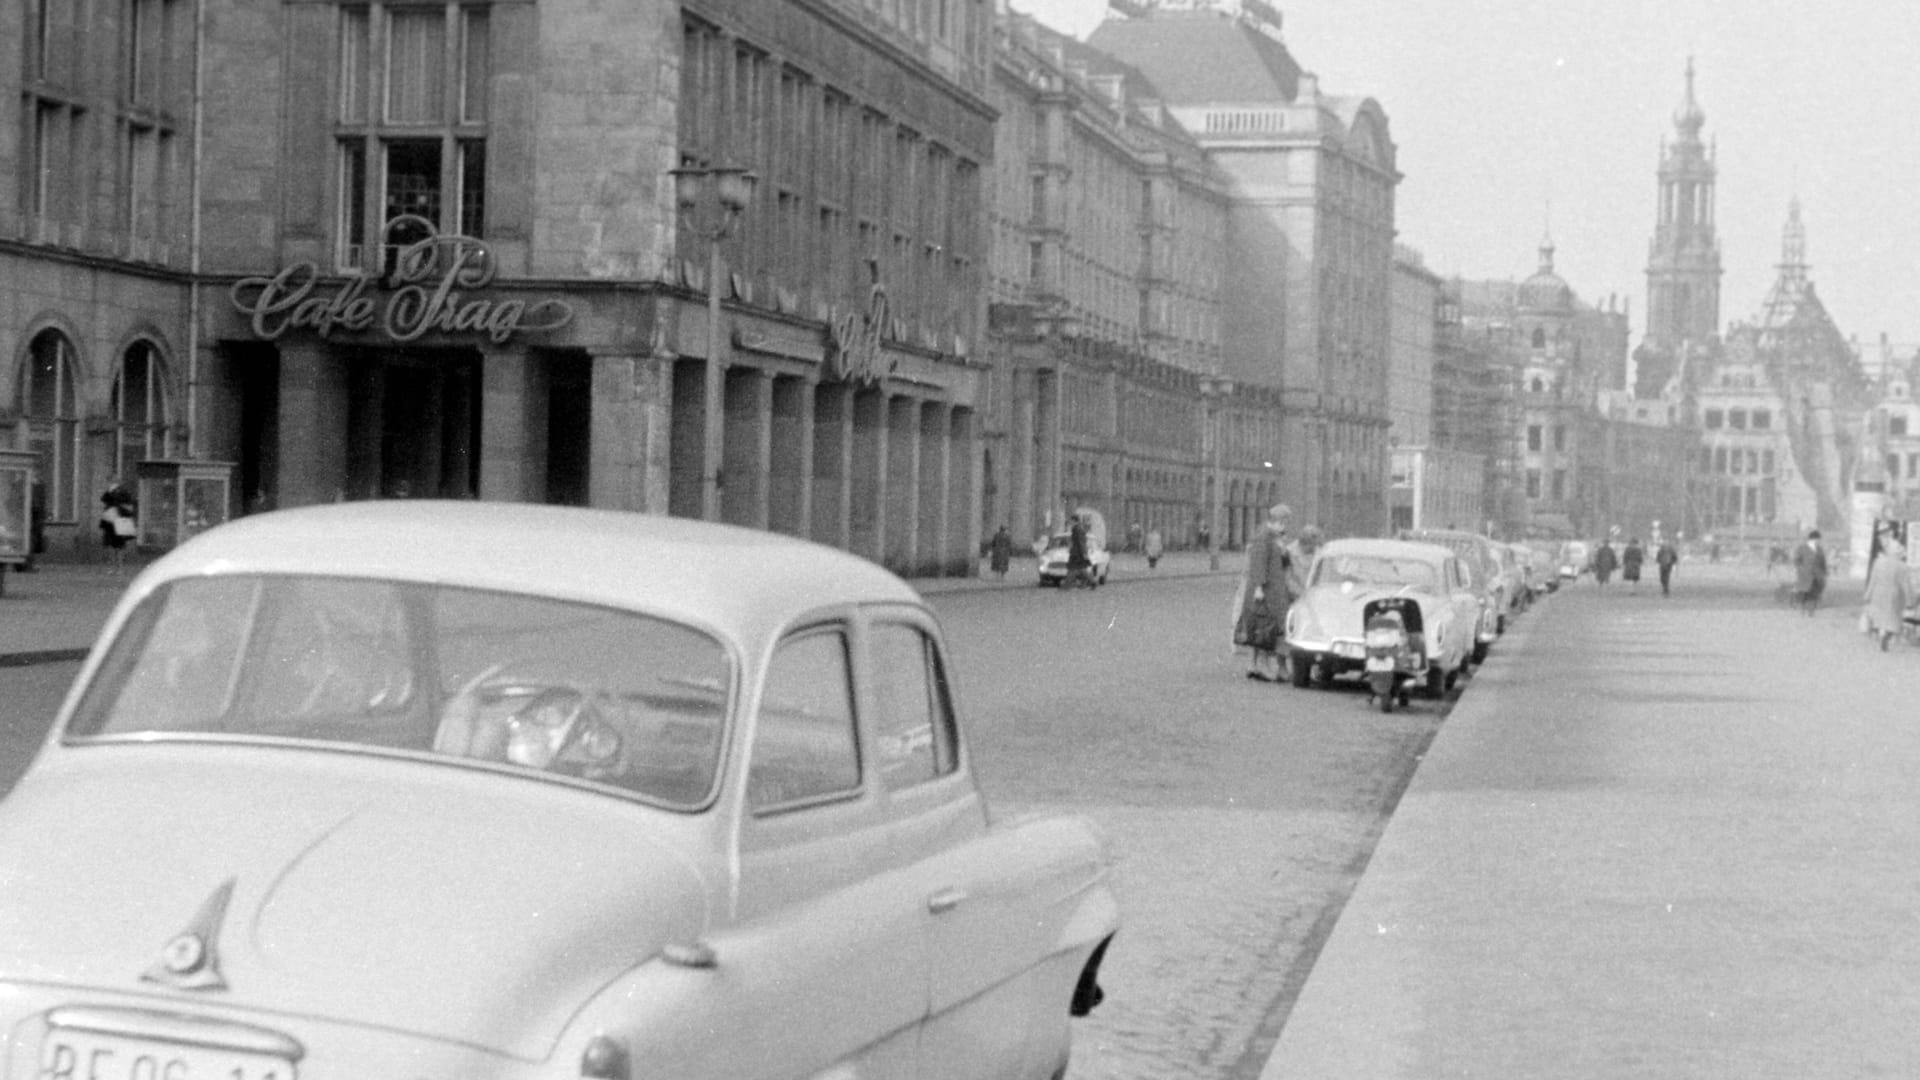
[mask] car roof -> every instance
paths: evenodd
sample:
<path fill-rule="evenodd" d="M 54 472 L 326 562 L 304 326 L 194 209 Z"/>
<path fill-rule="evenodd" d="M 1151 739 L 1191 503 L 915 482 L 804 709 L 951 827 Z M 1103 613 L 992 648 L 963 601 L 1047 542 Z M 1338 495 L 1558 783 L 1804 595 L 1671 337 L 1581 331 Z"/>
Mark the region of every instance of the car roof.
<path fill-rule="evenodd" d="M 1333 555 L 1359 555 L 1392 558 L 1406 558 L 1432 561 L 1452 557 L 1454 553 L 1445 547 L 1416 541 L 1372 538 L 1341 538 L 1324 543 L 1317 554 L 1318 558 Z"/>
<path fill-rule="evenodd" d="M 746 639 L 777 630 L 812 610 L 852 602 L 921 603 L 910 585 L 871 560 L 812 542 L 765 531 L 636 512 L 478 501 L 390 500 L 346 503 L 252 514 L 199 535 L 151 566 L 135 587 L 140 593 L 167 579 L 226 573 L 299 573 L 346 574 L 556 596 L 641 610 Z"/>

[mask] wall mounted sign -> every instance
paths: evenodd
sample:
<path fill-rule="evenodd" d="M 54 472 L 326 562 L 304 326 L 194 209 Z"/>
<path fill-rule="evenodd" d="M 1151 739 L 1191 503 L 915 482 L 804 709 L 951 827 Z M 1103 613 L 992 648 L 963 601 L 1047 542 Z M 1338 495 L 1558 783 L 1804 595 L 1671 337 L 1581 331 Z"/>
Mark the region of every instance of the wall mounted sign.
<path fill-rule="evenodd" d="M 388 224 L 389 233 L 401 222 L 426 231 L 426 237 L 400 247 L 382 246 L 393 255 L 388 272 L 370 271 L 327 285 L 313 261 L 290 264 L 271 277 L 246 277 L 229 288 L 234 308 L 248 317 L 255 335 L 272 341 L 292 330 L 310 330 L 324 338 L 339 333 L 378 333 L 396 344 L 414 341 L 428 333 L 482 334 L 498 345 L 518 334 L 554 331 L 570 323 L 572 307 L 560 300 L 523 301 L 475 294 L 492 283 L 497 271 L 492 253 L 482 240 L 461 235 L 438 236 L 423 219 L 403 218 Z"/>
<path fill-rule="evenodd" d="M 897 358 L 890 360 L 883 358 L 883 346 L 887 330 L 891 322 L 889 302 L 884 287 L 876 281 L 871 287 L 868 309 L 864 314 L 849 311 L 830 321 L 827 328 L 826 378 L 872 384 L 893 373 L 898 363 Z"/>

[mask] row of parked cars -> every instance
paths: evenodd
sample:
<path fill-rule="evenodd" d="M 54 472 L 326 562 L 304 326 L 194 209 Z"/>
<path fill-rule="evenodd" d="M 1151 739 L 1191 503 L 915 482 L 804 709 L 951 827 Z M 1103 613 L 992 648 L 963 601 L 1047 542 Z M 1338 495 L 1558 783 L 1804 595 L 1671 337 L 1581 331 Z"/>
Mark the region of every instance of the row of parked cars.
<path fill-rule="evenodd" d="M 1403 530 L 1396 539 L 1347 538 L 1325 543 L 1306 572 L 1305 589 L 1287 614 L 1286 636 L 1293 685 L 1304 688 L 1356 673 L 1369 682 L 1374 702 L 1387 711 L 1407 703 L 1415 690 L 1438 699 L 1487 654 L 1511 624 L 1541 594 L 1558 587 L 1558 573 L 1529 546 L 1499 542 L 1478 533 L 1444 529 Z"/>

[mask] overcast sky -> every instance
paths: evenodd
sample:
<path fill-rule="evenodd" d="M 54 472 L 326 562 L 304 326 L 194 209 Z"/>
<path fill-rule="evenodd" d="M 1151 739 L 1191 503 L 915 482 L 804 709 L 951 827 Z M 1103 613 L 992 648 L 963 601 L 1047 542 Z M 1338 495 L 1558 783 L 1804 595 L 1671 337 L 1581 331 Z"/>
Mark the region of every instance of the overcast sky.
<path fill-rule="evenodd" d="M 1870 346 L 1885 332 L 1895 344 L 1920 345 L 1920 54 L 1920 5 L 1894 0 L 1278 0 L 1287 48 L 1328 94 L 1374 96 L 1388 114 L 1402 178 L 1396 195 L 1398 240 L 1420 250 L 1429 268 L 1444 276 L 1519 280 L 1534 272 L 1541 238 L 1551 229 L 1557 271 L 1589 303 L 1617 294 L 1630 301 L 1636 345 L 1642 331 L 1661 139 L 1672 137 L 1689 54 L 1695 57 L 1697 98 L 1707 118 L 1701 137 L 1718 149 L 1718 231 L 1723 257 L 1721 324 L 1756 317 L 1775 276 L 1790 199 L 1800 198 L 1812 280 L 1842 332 Z M 1012 7 L 1083 38 L 1105 12 L 1105 0 L 1012 0 Z"/>

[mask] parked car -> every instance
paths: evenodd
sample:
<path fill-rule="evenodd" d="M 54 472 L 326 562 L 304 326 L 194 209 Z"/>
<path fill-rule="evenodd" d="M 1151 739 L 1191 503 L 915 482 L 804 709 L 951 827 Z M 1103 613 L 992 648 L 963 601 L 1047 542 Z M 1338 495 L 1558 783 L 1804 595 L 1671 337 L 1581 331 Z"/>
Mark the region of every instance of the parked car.
<path fill-rule="evenodd" d="M 1504 633 L 1515 586 L 1512 577 L 1504 573 L 1501 560 L 1494 550 L 1494 541 L 1484 535 L 1460 530 L 1434 529 L 1417 529 L 1401 531 L 1401 539 L 1439 544 L 1453 550 L 1460 558 L 1468 576 L 1470 587 L 1481 596 L 1483 610 L 1478 633 L 1479 646 L 1475 651 L 1473 662 L 1483 662 L 1492 644 Z"/>
<path fill-rule="evenodd" d="M 1286 627 L 1292 680 L 1299 687 L 1364 670 L 1366 655 L 1365 613 L 1369 602 L 1385 597 L 1408 596 L 1418 601 L 1420 636 L 1415 647 L 1424 657 L 1426 692 L 1433 697 L 1442 696 L 1471 662 L 1481 618 L 1481 598 L 1470 586 L 1462 562 L 1455 552 L 1439 545 L 1392 540 L 1349 538 L 1324 543 L 1308 570 L 1303 591 L 1289 610 Z"/>
<path fill-rule="evenodd" d="M 1559 561 L 1559 574 L 1562 580 L 1576 580 L 1581 574 L 1591 572 L 1591 547 L 1583 541 L 1568 541 L 1562 546 Z"/>
<path fill-rule="evenodd" d="M 1089 583 L 1094 586 L 1105 584 L 1110 571 L 1111 555 L 1107 545 L 1107 530 L 1104 517 L 1097 512 L 1083 507 L 1075 512 L 1087 525 L 1087 548 L 1090 564 Z M 1063 529 L 1050 536 L 1039 553 L 1039 584 L 1043 586 L 1058 586 L 1066 582 L 1071 530 Z"/>
<path fill-rule="evenodd" d="M 16 1075 L 96 1080 L 581 1077 L 596 1080 L 925 1076 L 929 1061 L 954 1074 L 1049 1079 L 1065 1072 L 1073 1017 L 1099 1002 L 1098 972 L 1118 921 L 1108 851 L 1094 826 L 1079 817 L 995 817 L 976 786 L 948 654 L 936 618 L 912 588 L 867 559 L 774 534 L 655 516 L 539 506 L 412 501 L 350 504 L 263 514 L 204 532 L 141 573 L 111 617 L 39 755 L 0 809 L 0 1019 Z"/>

